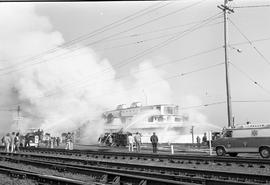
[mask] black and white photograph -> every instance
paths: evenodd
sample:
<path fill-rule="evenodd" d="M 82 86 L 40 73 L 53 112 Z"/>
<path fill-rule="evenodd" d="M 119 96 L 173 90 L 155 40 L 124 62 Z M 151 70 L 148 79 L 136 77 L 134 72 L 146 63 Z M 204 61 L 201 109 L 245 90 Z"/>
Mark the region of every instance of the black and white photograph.
<path fill-rule="evenodd" d="M 270 0 L 195 0 L 129 1 L 11 1 L 0 1 L 0 185 L 175 185 L 270 185 Z"/>

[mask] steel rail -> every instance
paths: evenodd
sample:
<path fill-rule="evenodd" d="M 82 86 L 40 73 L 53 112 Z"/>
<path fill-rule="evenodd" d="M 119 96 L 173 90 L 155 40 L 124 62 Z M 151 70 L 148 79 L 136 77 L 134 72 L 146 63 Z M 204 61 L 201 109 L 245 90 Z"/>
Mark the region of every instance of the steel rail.
<path fill-rule="evenodd" d="M 233 163 L 242 164 L 249 164 L 266 165 L 270 165 L 270 159 L 255 158 L 249 157 L 224 157 L 216 156 L 202 155 L 180 154 L 170 155 L 172 154 L 159 154 L 141 153 L 115 152 L 105 151 L 83 150 L 69 150 L 59 149 L 37 148 L 33 148 L 31 149 L 25 149 L 24 151 L 33 153 L 34 152 L 46 153 L 51 154 L 56 154 L 73 155 L 77 156 L 86 155 L 92 155 L 104 157 L 115 157 L 115 159 L 122 157 L 133 157 L 139 159 L 145 159 L 143 158 L 151 159 L 166 160 L 170 161 L 177 160 L 186 160 L 193 161 L 206 162 L 204 161 L 213 162 Z"/>
<path fill-rule="evenodd" d="M 85 184 L 86 183 L 78 180 L 71 179 L 55 176 L 45 175 L 28 171 L 10 167 L 5 167 L 7 166 L 0 165 L 0 173 L 2 174 L 6 174 L 11 176 L 15 176 L 16 178 L 20 177 L 25 179 L 26 178 L 34 180 L 39 182 L 46 183 L 50 184 L 55 183 L 59 185 L 81 185 Z"/>
<path fill-rule="evenodd" d="M 14 156 L 24 156 L 29 158 L 8 158 L 11 160 L 39 165 L 43 165 L 51 167 L 57 167 L 61 169 L 67 169 L 78 172 L 77 170 L 81 171 L 94 170 L 103 170 L 108 172 L 119 173 L 123 173 L 131 175 L 147 176 L 148 177 L 166 179 L 166 180 L 187 182 L 200 184 L 213 185 L 219 184 L 226 185 L 239 185 L 248 184 L 252 185 L 270 182 L 270 176 L 265 175 L 261 175 L 241 173 L 237 173 L 222 171 L 206 170 L 190 169 L 175 167 L 154 166 L 150 165 L 140 164 L 136 164 L 113 162 L 97 161 L 89 160 L 73 159 L 65 157 L 57 157 L 47 156 L 31 155 L 17 154 Z M 42 161 L 38 160 L 29 159 L 31 157 L 43 157 Z M 66 164 L 66 162 L 74 162 L 77 164 Z M 51 159 L 58 160 L 62 160 L 61 162 L 53 161 Z M 140 171 L 136 171 L 137 168 Z"/>
<path fill-rule="evenodd" d="M 72 172 L 95 176 L 98 178 L 97 182 L 93 182 L 93 184 L 98 184 L 96 183 L 102 182 L 103 184 L 107 184 L 120 185 L 120 181 L 121 179 L 121 183 L 134 183 L 140 185 L 191 185 L 195 185 L 197 184 L 186 182 L 181 182 L 173 180 L 159 178 L 159 176 L 154 177 L 150 176 L 151 177 L 145 176 L 142 171 L 141 174 L 144 176 L 136 175 L 140 173 L 136 173 L 136 174 L 121 173 L 121 170 L 107 171 L 106 168 L 83 168 L 77 165 L 78 166 L 70 166 L 66 164 L 51 162 L 45 161 L 41 161 L 25 159 L 11 158 L 7 156 L 1 156 L 2 160 L 4 158 L 8 161 L 18 162 L 30 165 L 34 165 L 40 167 L 47 167 L 64 172 L 65 171 L 72 171 Z M 86 182 L 82 183 L 85 184 Z"/>

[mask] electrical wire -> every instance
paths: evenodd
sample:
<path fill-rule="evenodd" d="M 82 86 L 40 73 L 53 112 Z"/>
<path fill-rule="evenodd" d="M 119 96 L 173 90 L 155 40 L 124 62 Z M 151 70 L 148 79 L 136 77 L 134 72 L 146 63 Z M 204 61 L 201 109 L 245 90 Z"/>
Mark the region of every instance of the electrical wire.
<path fill-rule="evenodd" d="M 262 102 L 263 103 L 270 102 L 270 100 L 236 100 L 231 102 L 242 103 L 261 103 Z"/>
<path fill-rule="evenodd" d="M 229 20 L 231 23 L 238 31 L 248 42 L 261 58 L 269 65 L 270 65 L 270 61 L 261 53 L 263 52 L 261 52 L 257 49 L 255 45 L 253 45 L 253 43 L 248 38 L 239 28 L 230 18 Z"/>
<path fill-rule="evenodd" d="M 225 101 L 218 101 L 220 102 L 216 102 L 204 104 L 192 106 L 184 107 L 181 108 L 181 107 L 178 108 L 184 110 L 187 109 L 192 109 L 196 108 L 207 107 L 215 105 L 225 104 L 227 102 Z"/>
<path fill-rule="evenodd" d="M 215 17 L 216 15 L 211 17 L 207 20 L 210 20 L 211 22 L 211 18 Z M 217 14 L 218 15 L 221 13 Z M 202 26 L 201 24 L 200 26 Z M 17 103 L 16 105 L 18 105 Z"/>
<path fill-rule="evenodd" d="M 113 66 L 113 67 L 118 68 L 123 67 L 123 66 L 128 64 L 155 50 L 163 47 L 174 41 L 175 41 L 196 30 L 204 26 L 210 22 L 216 19 L 221 13 L 218 13 L 202 21 L 201 23 L 194 26 L 184 31 L 179 32 L 173 36 L 166 40 L 160 43 L 141 52 L 133 56 L 123 60 L 119 63 Z M 17 69 L 3 73 L 4 72 L 0 73 L 0 76 L 6 75 L 23 69 L 26 67 L 22 67 L 22 68 Z M 41 63 L 47 62 L 47 60 L 44 60 L 36 63 L 32 63 L 32 65 L 35 65 Z M 111 68 L 107 68 L 103 73 L 111 70 Z M 48 59 L 50 60 L 54 59 L 52 58 Z M 60 55 L 59 55 L 55 57 L 59 57 Z M 62 55 L 64 54 L 60 54 Z"/>
<path fill-rule="evenodd" d="M 232 66 L 238 71 L 241 73 L 254 84 L 259 87 L 264 91 L 269 94 L 270 94 L 270 91 L 269 90 L 265 88 L 251 77 L 249 76 L 251 75 L 247 75 L 249 74 L 245 72 L 238 67 L 234 64 L 230 62 L 229 62 L 231 65 Z"/>
<path fill-rule="evenodd" d="M 235 9 L 234 8 L 238 9 L 241 8 L 239 9 L 244 8 L 261 8 L 270 7 L 270 5 L 264 4 L 266 5 L 256 5 L 242 6 L 235 6 L 231 8 Z"/>
<path fill-rule="evenodd" d="M 130 61 L 126 60 L 122 61 L 120 67 L 119 65 L 120 63 L 117 65 L 112 66 L 115 68 L 119 68 L 118 69 L 124 66 L 125 65 L 126 65 L 131 62 L 136 60 L 137 59 L 139 58 L 132 58 L 132 57 L 129 59 L 134 59 Z M 197 27 L 196 29 L 200 28 L 201 27 Z M 152 48 L 154 47 L 150 48 L 150 49 L 154 49 Z M 165 43 L 167 41 L 166 39 Z M 135 57 L 137 57 L 136 54 Z M 94 78 L 94 76 L 91 77 Z M 183 32 L 184 33 L 187 31 Z M 165 42 L 161 43 L 162 44 Z M 155 47 L 158 45 L 154 46 Z M 107 71 L 102 71 L 105 72 Z M 93 74 L 96 75 L 98 74 Z M 194 31 L 193 29 L 192 31 Z M 184 36 L 183 34 L 182 36 Z M 146 49 L 145 51 L 147 51 Z M 145 53 L 144 54 L 145 56 Z"/>
<path fill-rule="evenodd" d="M 223 63 L 225 62 L 220 62 L 222 63 L 219 63 L 205 67 L 195 70 L 183 73 L 180 74 L 181 77 L 187 75 L 198 72 L 206 70 L 217 67 L 218 66 L 225 64 Z"/>
<path fill-rule="evenodd" d="M 60 47 L 65 48 L 66 46 L 70 46 L 75 44 L 81 41 L 85 40 L 102 33 L 106 31 L 114 28 L 132 20 L 139 17 L 157 10 L 166 6 L 172 3 L 173 2 L 170 2 L 159 7 L 155 8 L 154 7 L 162 3 L 160 2 L 138 11 L 134 13 L 119 20 L 113 22 L 109 24 L 95 30 L 91 32 L 80 36 L 76 38 L 71 40 L 64 43 L 39 54 L 25 60 L 24 62 L 27 63 L 28 61 L 32 62 L 31 61 L 39 58 L 44 56 L 45 55 L 50 54 L 56 52 Z M 10 66 L 6 68 L 11 68 L 14 66 Z M 145 11 L 149 9 L 151 10 L 147 11 Z M 140 15 L 143 11 L 144 13 Z M 153 8 L 155 9 L 150 9 Z M 126 22 L 121 22 L 124 21 Z"/>
<path fill-rule="evenodd" d="M 270 40 L 270 37 L 266 37 L 268 38 L 264 38 L 253 40 L 243 42 L 239 42 L 230 44 L 230 46 L 236 46 L 238 45 L 249 44 L 250 42 L 255 43 L 253 42 L 258 42 Z"/>
<path fill-rule="evenodd" d="M 183 11 L 196 5 L 201 3 L 206 0 L 202 0 L 198 2 L 197 2 L 179 9 L 176 10 L 169 13 L 155 18 L 138 25 L 135 26 L 122 31 L 114 34 L 108 35 L 110 36 L 103 37 L 103 38 L 85 45 L 80 47 L 76 47 L 75 49 L 71 50 L 70 50 L 65 54 L 72 52 L 73 52 L 86 46 L 88 46 L 93 45 L 108 39 L 112 37 L 114 37 L 118 35 L 129 31 L 140 27 L 158 20 L 166 17 L 177 13 L 181 11 Z M 45 62 L 48 62 L 48 60 L 44 61 L 44 59 L 42 62 L 30 63 L 27 63 L 30 64 L 37 64 Z M 14 66 L 11 66 L 0 70 L 5 70 L 9 68 L 14 68 Z M 49 51 L 50 52 L 46 53 L 43 55 L 41 57 L 47 54 L 51 54 L 53 52 Z M 56 47 L 57 49 L 60 47 Z M 55 52 L 55 50 L 52 51 Z M 63 54 L 59 55 L 62 56 L 62 55 Z M 29 61 L 31 62 L 33 60 Z M 74 45 L 73 43 L 72 45 Z"/>
<path fill-rule="evenodd" d="M 148 42 L 161 39 L 164 38 L 174 35 L 175 35 L 175 33 L 171 33 L 171 34 L 162 35 L 160 36 L 154 37 L 147 39 L 135 41 L 136 42 L 131 42 L 127 43 L 114 46 L 103 48 L 98 48 L 94 49 L 97 51 L 102 50 L 107 50 L 116 49 L 129 46 L 137 45 Z M 223 23 L 223 21 L 221 22 L 214 23 L 206 26 L 204 27 L 217 25 Z"/>
<path fill-rule="evenodd" d="M 177 74 L 170 76 L 161 80 L 153 81 L 147 84 L 147 87 L 149 87 L 157 83 L 163 82 L 165 80 L 170 80 L 175 78 L 179 78 L 179 74 L 177 72 Z M 216 67 L 220 65 L 224 64 L 224 62 L 216 64 L 203 68 L 201 68 L 195 71 L 187 72 L 181 74 L 183 74 L 187 75 L 192 74 L 196 72 L 201 72 L 201 71 Z M 99 97 L 102 96 L 107 95 L 105 94 L 111 95 L 112 93 L 110 90 L 109 92 L 100 94 L 96 96 L 90 97 L 88 98 L 94 99 Z M 44 96 L 39 97 L 35 97 L 34 99 L 47 97 L 54 95 L 55 95 L 55 93 L 53 94 L 48 94 Z M 20 105 L 19 102 L 18 104 L 8 105 L 4 107 L 9 107 L 13 106 L 12 107 Z M 135 88 L 127 88 L 127 90 L 133 89 Z M 150 69 L 145 69 L 147 70 L 142 70 L 145 71 Z M 137 72 L 141 72 L 143 71 L 139 71 Z M 111 80 L 113 79 L 109 79 L 107 80 Z M 118 79 L 121 78 L 120 76 Z M 193 56 L 195 56 L 194 54 Z M 76 90 L 78 90 L 77 88 Z"/>
<path fill-rule="evenodd" d="M 213 52 L 218 50 L 222 48 L 223 47 L 217 47 L 207 50 L 205 50 L 201 52 L 196 53 L 192 55 L 187 56 L 182 58 L 170 61 L 156 65 L 155 65 L 152 67 L 142 70 L 135 71 L 131 74 L 139 73 L 154 69 L 162 67 L 166 65 L 172 65 L 172 64 L 181 62 L 186 61 L 191 58 L 196 57 Z M 116 78 L 110 78 L 102 81 L 101 83 L 103 83 L 107 81 L 123 79 L 122 78 L 129 76 L 129 74 L 127 75 L 123 75 L 119 76 Z M 58 93 L 56 92 L 58 91 L 54 91 L 50 92 L 47 92 L 45 96 L 46 97 L 52 96 Z M 73 83 L 62 86 L 61 88 L 65 88 L 71 85 L 72 85 L 70 88 L 73 89 L 75 88 L 72 84 L 75 84 Z M 83 86 L 77 88 L 81 88 L 92 85 L 95 83 L 91 83 L 89 84 L 82 84 Z M 86 80 L 83 81 L 87 81 L 87 78 Z M 83 82 L 82 80 L 81 82 Z"/>

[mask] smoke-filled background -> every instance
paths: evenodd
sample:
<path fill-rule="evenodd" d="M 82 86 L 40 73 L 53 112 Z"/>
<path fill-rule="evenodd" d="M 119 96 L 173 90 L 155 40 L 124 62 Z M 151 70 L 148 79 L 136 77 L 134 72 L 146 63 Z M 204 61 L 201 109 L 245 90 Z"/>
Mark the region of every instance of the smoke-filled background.
<path fill-rule="evenodd" d="M 94 120 L 89 126 L 87 133 L 95 142 L 98 135 L 102 132 L 103 124 L 101 117 L 102 112 L 109 109 L 114 108 L 121 103 L 130 104 L 135 101 L 142 101 L 144 104 L 148 95 L 149 96 L 147 104 L 153 104 L 172 103 L 172 91 L 168 82 L 162 78 L 167 73 L 162 70 L 153 68 L 151 60 L 141 61 L 129 72 L 134 79 L 133 85 L 125 84 L 124 79 L 116 79 L 116 72 L 108 60 L 97 54 L 93 49 L 79 45 L 75 47 L 82 47 L 67 56 L 60 57 L 62 53 L 70 52 L 74 47 L 70 48 L 60 47 L 55 51 L 41 56 L 36 63 L 19 63 L 30 57 L 56 47 L 66 42 L 61 33 L 54 29 L 48 18 L 44 16 L 37 15 L 34 5 L 10 4 L 2 4 L 0 8 L 0 27 L 5 29 L 0 29 L 0 50 L 1 70 L 8 73 L 1 76 L 1 105 L 16 105 L 18 102 L 22 108 L 22 114 L 23 120 L 19 122 L 19 126 L 20 130 L 24 131 L 30 128 L 40 128 L 55 135 L 60 135 L 60 133 L 70 131 L 80 127 L 89 120 Z M 1 134 L 13 130 L 17 129 L 16 121 L 13 120 L 16 115 L 16 110 L 8 112 L 1 112 Z M 139 73 L 135 71 L 144 71 Z"/>
<path fill-rule="evenodd" d="M 219 129 L 227 124 L 225 103 L 203 109 L 185 109 L 185 107 L 195 107 L 209 102 L 226 101 L 224 71 L 224 66 L 187 76 L 180 76 L 182 72 L 192 71 L 218 61 L 223 61 L 223 51 L 219 50 L 214 54 L 190 59 L 187 63 L 181 66 L 177 63 L 162 67 L 155 66 L 211 48 L 222 46 L 222 26 L 212 27 L 188 35 L 180 41 L 163 48 L 141 58 L 121 69 L 116 68 L 127 58 L 132 56 L 142 49 L 155 45 L 155 43 L 138 42 L 135 48 L 127 46 L 117 50 L 108 50 L 102 48 L 109 48 L 119 43 L 113 41 L 100 45 L 87 46 L 85 42 L 70 45 L 64 44 L 83 33 L 80 26 L 87 32 L 110 23 L 129 14 L 149 6 L 150 4 L 140 4 L 135 2 L 128 4 L 123 3 L 117 4 L 101 4 L 97 3 L 81 4 L 42 3 L 38 4 L 26 3 L 1 3 L 0 8 L 0 128 L 0 134 L 16 130 L 18 126 L 22 132 L 32 128 L 40 128 L 57 136 L 64 132 L 72 131 L 88 123 L 84 134 L 89 142 L 96 141 L 99 135 L 103 130 L 103 121 L 100 115 L 105 111 L 115 109 L 118 104 L 129 104 L 138 100 L 144 104 L 179 104 L 181 113 L 189 116 L 189 123 L 185 125 L 187 134 L 192 125 L 194 125 L 196 134 L 202 134 L 205 130 Z M 181 24 L 197 21 L 218 12 L 215 0 L 207 3 L 201 3 L 172 17 L 157 21 L 138 31 L 140 33 L 175 25 L 175 20 L 179 20 Z M 267 98 L 266 94 L 235 71 L 231 72 L 233 100 L 246 99 Z M 236 104 L 233 109 L 237 121 L 242 123 L 248 120 L 260 122 L 268 122 L 267 104 L 257 104 L 253 106 L 247 106 L 243 104 Z M 254 68 L 248 48 L 243 49 L 245 60 L 241 60 L 245 65 L 240 64 L 240 55 L 231 54 L 231 60 L 239 59 L 239 66 L 243 67 L 263 85 L 267 85 L 266 77 L 270 73 L 260 64 Z M 178 3 L 174 2 L 158 12 L 153 11 L 151 15 L 144 16 L 134 24 L 141 23 L 148 19 L 179 9 L 194 2 L 184 1 Z M 249 30 L 254 39 L 258 38 L 256 28 L 267 25 L 257 21 L 259 17 L 251 18 L 249 24 L 260 24 L 244 30 Z M 16 109 L 19 104 L 21 108 L 21 114 L 23 118 L 18 125 L 14 119 L 16 115 Z M 242 41 L 237 33 L 234 31 L 230 33 L 232 41 Z M 237 24 L 245 23 L 246 16 L 239 13 L 239 19 L 234 20 Z M 258 29 L 261 32 L 269 33 L 268 29 Z M 176 74 L 180 75 L 175 78 L 167 78 Z M 266 43 L 259 48 L 267 48 Z M 254 110 L 262 110 L 254 114 Z M 257 55 L 254 60 L 260 60 Z M 170 134 L 165 131 L 162 135 Z M 245 28 L 248 25 L 239 25 Z M 131 32 L 134 38 L 135 32 Z"/>

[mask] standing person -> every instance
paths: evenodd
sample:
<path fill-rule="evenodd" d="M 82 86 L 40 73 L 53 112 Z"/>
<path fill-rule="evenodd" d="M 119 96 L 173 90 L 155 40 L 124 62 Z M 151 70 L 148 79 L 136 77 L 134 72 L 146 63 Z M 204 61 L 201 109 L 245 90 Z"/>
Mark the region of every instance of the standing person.
<path fill-rule="evenodd" d="M 196 139 L 197 143 L 197 147 L 200 148 L 200 137 L 198 135 Z"/>
<path fill-rule="evenodd" d="M 141 150 L 141 135 L 137 132 L 134 138 L 136 146 L 137 153 L 138 152 L 142 151 Z"/>
<path fill-rule="evenodd" d="M 19 132 L 17 132 L 14 140 L 15 144 L 15 153 L 20 151 L 19 146 L 20 148 L 20 143 Z"/>
<path fill-rule="evenodd" d="M 133 146 L 134 140 L 132 134 L 129 134 L 128 139 L 128 146 L 129 152 L 132 151 L 133 153 Z"/>
<path fill-rule="evenodd" d="M 26 134 L 25 139 L 25 147 L 30 147 L 30 138 L 29 134 Z"/>
<path fill-rule="evenodd" d="M 202 139 L 203 145 L 207 145 L 207 137 L 205 132 L 204 135 Z"/>
<path fill-rule="evenodd" d="M 60 138 L 58 137 L 57 136 L 56 141 L 57 147 L 59 147 L 60 142 Z"/>
<path fill-rule="evenodd" d="M 111 135 L 108 136 L 109 146 L 112 146 L 113 144 L 113 139 Z"/>
<path fill-rule="evenodd" d="M 50 148 L 53 148 L 54 146 L 54 138 L 52 136 L 50 139 Z"/>
<path fill-rule="evenodd" d="M 4 137 L 3 142 L 4 140 L 5 147 L 5 151 L 8 152 L 9 152 L 9 150 L 11 142 L 11 138 L 9 133 L 7 133 Z"/>
<path fill-rule="evenodd" d="M 71 141 L 70 146 L 70 150 L 73 150 L 73 148 L 75 140 L 74 132 L 72 132 L 70 139 Z"/>
<path fill-rule="evenodd" d="M 3 136 L 1 140 L 3 146 L 5 144 L 4 141 L 4 137 L 6 136 Z"/>
<path fill-rule="evenodd" d="M 11 144 L 10 142 L 11 147 L 11 151 L 13 154 L 15 147 L 15 140 L 14 142 L 15 138 L 15 132 L 12 132 L 11 137 L 10 135 L 11 140 Z"/>
<path fill-rule="evenodd" d="M 157 153 L 157 148 L 158 138 L 156 134 L 155 133 L 154 131 L 153 134 L 150 138 L 151 144 L 152 142 L 153 149 L 153 153 Z"/>
<path fill-rule="evenodd" d="M 68 134 L 66 136 L 66 148 L 64 149 L 69 150 L 71 149 L 71 134 L 69 131 Z"/>

